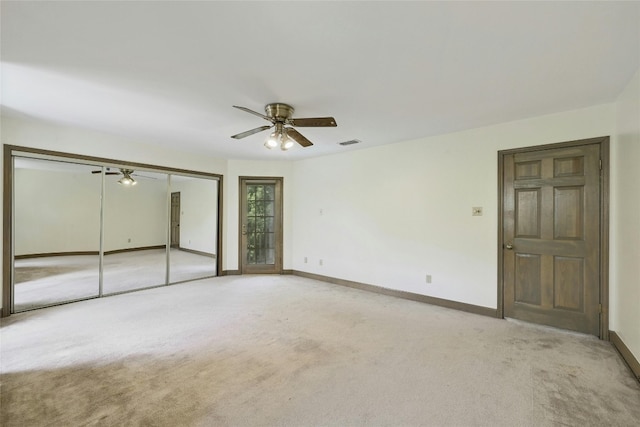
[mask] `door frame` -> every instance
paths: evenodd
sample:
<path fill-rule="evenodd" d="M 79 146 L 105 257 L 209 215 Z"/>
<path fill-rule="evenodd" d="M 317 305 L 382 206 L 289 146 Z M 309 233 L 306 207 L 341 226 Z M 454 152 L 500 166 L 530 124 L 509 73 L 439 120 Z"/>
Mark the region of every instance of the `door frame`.
<path fill-rule="evenodd" d="M 244 185 L 248 183 L 271 183 L 276 182 L 276 186 L 279 187 L 279 204 L 276 197 L 276 208 L 278 211 L 275 217 L 276 223 L 276 229 L 279 230 L 276 236 L 276 251 L 274 271 L 264 274 L 283 274 L 283 237 L 284 231 L 283 226 L 284 196 L 284 183 L 283 177 L 253 176 L 240 176 L 238 191 L 239 196 L 238 229 L 238 270 L 240 275 L 245 274 L 245 264 L 243 258 L 243 236 L 242 232 L 243 220 L 243 204 L 245 195 L 244 190 Z"/>
<path fill-rule="evenodd" d="M 609 183 L 610 175 L 610 136 L 601 137 L 570 141 L 511 149 L 498 151 L 498 218 L 497 253 L 498 259 L 497 314 L 498 318 L 504 318 L 504 260 L 503 233 L 504 211 L 504 190 L 503 185 L 504 161 L 505 155 L 527 152 L 587 145 L 599 145 L 600 149 L 601 168 L 600 183 L 600 275 L 599 280 L 600 308 L 600 315 L 599 338 L 603 340 L 609 340 L 609 219 L 610 197 Z"/>

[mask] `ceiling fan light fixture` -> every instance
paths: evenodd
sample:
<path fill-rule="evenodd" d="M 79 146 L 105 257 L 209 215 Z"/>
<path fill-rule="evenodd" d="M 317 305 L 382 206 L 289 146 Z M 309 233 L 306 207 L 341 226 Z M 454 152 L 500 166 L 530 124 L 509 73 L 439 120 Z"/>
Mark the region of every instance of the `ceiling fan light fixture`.
<path fill-rule="evenodd" d="M 129 186 L 137 185 L 136 184 L 138 183 L 136 181 L 129 177 L 124 177 L 117 181 L 122 185 Z"/>
<path fill-rule="evenodd" d="M 280 135 L 275 130 L 267 139 L 264 144 L 266 148 L 271 149 L 276 148 L 280 139 Z"/>
<path fill-rule="evenodd" d="M 294 141 L 291 139 L 285 136 L 284 135 L 280 147 L 282 151 L 286 151 L 294 146 Z"/>
<path fill-rule="evenodd" d="M 126 170 L 121 170 L 123 177 L 119 180 L 118 181 L 119 184 L 126 186 L 133 186 L 137 184 L 137 180 L 136 182 L 130 175 L 132 171 Z"/>

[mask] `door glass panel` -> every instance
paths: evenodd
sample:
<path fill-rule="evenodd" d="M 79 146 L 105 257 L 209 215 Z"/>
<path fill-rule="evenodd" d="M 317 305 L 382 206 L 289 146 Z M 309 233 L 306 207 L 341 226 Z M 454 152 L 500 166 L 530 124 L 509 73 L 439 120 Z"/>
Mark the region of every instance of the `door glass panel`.
<path fill-rule="evenodd" d="M 176 175 L 171 175 L 172 223 L 173 234 L 174 238 L 171 243 L 170 264 L 170 283 L 215 276 L 217 274 L 216 261 L 217 254 L 218 188 L 219 181 L 210 179 Z"/>
<path fill-rule="evenodd" d="M 76 300 L 94 297 L 99 295 L 99 270 L 101 169 L 86 165 L 38 159 L 14 157 L 14 308 L 15 312 Z M 92 174 L 95 169 L 98 173 Z"/>
<path fill-rule="evenodd" d="M 263 211 L 265 216 L 267 217 L 271 217 L 272 218 L 274 214 L 274 201 L 265 201 L 264 203 L 264 207 Z"/>
<path fill-rule="evenodd" d="M 248 195 L 247 210 L 247 260 L 248 264 L 258 264 L 275 265 L 275 255 L 273 239 L 275 207 L 275 184 L 247 184 L 247 197 Z"/>
<path fill-rule="evenodd" d="M 267 186 L 265 189 L 265 199 L 270 200 L 275 200 L 275 195 L 274 186 Z"/>
<path fill-rule="evenodd" d="M 110 294 L 166 284 L 166 270 L 168 227 L 168 175 L 161 173 L 112 168 L 105 179 L 103 293 Z M 129 176 L 135 181 L 135 185 L 125 185 Z"/>
<path fill-rule="evenodd" d="M 275 250 L 273 249 L 269 249 L 267 250 L 267 254 L 266 263 L 269 264 L 275 264 Z"/>

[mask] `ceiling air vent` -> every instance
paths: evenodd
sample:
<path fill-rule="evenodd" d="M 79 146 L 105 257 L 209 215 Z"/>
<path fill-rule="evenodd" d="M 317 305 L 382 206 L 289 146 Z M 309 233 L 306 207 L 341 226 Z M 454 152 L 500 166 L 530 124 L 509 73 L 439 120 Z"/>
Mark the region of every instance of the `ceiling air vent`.
<path fill-rule="evenodd" d="M 356 139 L 352 139 L 354 140 L 343 141 L 345 142 L 339 142 L 338 144 L 342 146 L 347 146 L 355 144 L 361 143 L 361 141 Z"/>

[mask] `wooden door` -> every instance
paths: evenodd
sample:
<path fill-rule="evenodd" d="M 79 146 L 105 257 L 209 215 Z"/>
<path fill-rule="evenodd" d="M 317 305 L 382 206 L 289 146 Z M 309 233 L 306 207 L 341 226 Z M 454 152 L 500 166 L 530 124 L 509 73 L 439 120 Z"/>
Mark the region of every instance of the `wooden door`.
<path fill-rule="evenodd" d="M 240 216 L 240 269 L 243 274 L 282 273 L 282 178 L 240 178 L 241 197 Z"/>
<path fill-rule="evenodd" d="M 170 247 L 180 248 L 180 215 L 181 211 L 180 200 L 180 192 L 171 192 L 171 223 L 170 227 L 171 233 L 171 240 Z"/>
<path fill-rule="evenodd" d="M 504 156 L 503 171 L 503 288 L 504 316 L 595 335 L 600 335 L 600 218 L 601 190 L 600 186 L 601 164 L 599 143 L 509 154 Z"/>

